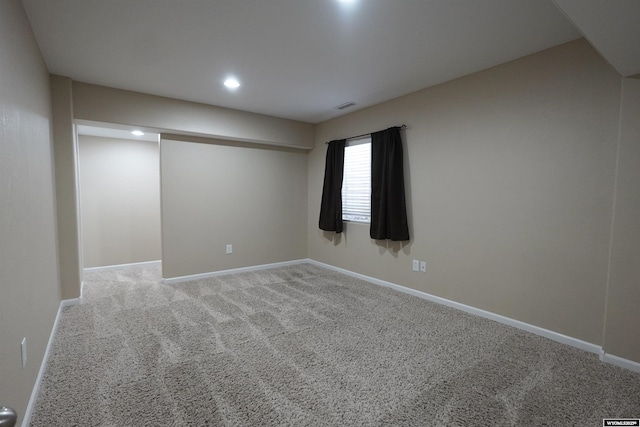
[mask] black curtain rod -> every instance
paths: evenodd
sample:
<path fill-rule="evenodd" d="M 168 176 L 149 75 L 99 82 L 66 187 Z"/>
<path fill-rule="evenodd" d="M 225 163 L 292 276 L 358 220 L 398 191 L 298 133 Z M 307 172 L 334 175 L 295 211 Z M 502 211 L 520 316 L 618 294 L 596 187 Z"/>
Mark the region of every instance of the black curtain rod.
<path fill-rule="evenodd" d="M 372 134 L 370 133 L 365 133 L 367 134 L 363 134 L 351 137 L 345 139 L 346 141 L 355 139 L 370 135 Z M 404 124 L 400 126 L 396 126 L 402 129 L 406 129 L 408 127 Z M 329 144 L 330 140 L 329 142 L 325 142 L 325 144 Z"/>

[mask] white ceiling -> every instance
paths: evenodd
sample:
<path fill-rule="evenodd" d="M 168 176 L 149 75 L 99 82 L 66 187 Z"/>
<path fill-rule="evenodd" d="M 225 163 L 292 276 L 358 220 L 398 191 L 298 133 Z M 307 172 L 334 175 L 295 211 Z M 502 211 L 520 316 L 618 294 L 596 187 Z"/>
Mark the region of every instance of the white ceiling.
<path fill-rule="evenodd" d="M 583 25 L 576 10 L 583 0 L 557 0 L 562 10 L 549 0 L 355 0 L 349 5 L 333 0 L 22 0 L 50 73 L 68 76 L 75 80 L 315 123 L 536 52 L 578 38 L 581 34 L 565 15 L 576 16 L 576 25 Z M 638 0 L 591 0 L 598 15 L 613 3 L 627 5 L 620 9 L 637 9 Z M 227 75 L 235 75 L 243 86 L 230 92 L 221 83 Z M 640 73 L 638 58 L 621 66 L 625 73 Z M 599 28 L 597 16 L 590 16 L 581 32 L 591 34 L 593 27 Z M 340 111 L 334 107 L 350 101 L 356 106 Z M 597 47 L 614 66 L 618 63 L 609 57 L 609 49 Z M 617 27 L 616 15 L 607 20 L 607 27 Z"/>

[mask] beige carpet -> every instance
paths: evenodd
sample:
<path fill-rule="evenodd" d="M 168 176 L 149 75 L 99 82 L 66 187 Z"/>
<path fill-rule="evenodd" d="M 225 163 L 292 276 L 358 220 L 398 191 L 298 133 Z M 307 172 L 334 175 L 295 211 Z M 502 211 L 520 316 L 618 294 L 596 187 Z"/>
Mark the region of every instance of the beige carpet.
<path fill-rule="evenodd" d="M 520 426 L 560 425 L 601 426 L 603 417 L 640 417 L 640 375 L 598 361 L 597 356 L 478 317 L 308 264 L 225 276 L 172 285 L 161 285 L 159 266 L 86 274 L 84 304 L 64 308 L 31 421 L 32 426 Z"/>

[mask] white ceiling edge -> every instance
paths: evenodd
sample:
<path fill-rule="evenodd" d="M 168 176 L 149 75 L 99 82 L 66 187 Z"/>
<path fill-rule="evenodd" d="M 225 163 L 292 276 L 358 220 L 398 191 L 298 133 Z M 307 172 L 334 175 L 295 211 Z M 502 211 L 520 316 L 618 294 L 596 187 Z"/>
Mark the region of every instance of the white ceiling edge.
<path fill-rule="evenodd" d="M 592 45 L 613 67 L 620 74 L 624 77 L 629 77 L 640 73 L 640 1 L 636 0 L 553 0 L 556 5 Z"/>
<path fill-rule="evenodd" d="M 83 82 L 311 123 L 318 123 L 356 110 L 336 110 L 335 106 L 351 101 L 364 108 L 574 40 L 581 35 L 550 0 L 484 0 L 480 1 L 418 0 L 366 0 L 344 7 L 331 0 L 197 0 L 184 2 L 148 0 L 85 1 L 81 0 L 22 0 L 49 72 Z M 231 93 L 221 81 L 230 74 L 235 75 L 243 85 Z"/>
<path fill-rule="evenodd" d="M 130 127 L 112 127 L 89 124 L 77 124 L 76 127 L 78 135 L 82 135 L 93 136 L 116 139 L 146 141 L 157 142 L 159 135 L 157 132 L 149 132 L 141 128 Z M 136 129 L 144 132 L 144 135 L 140 136 L 133 135 L 131 132 Z"/>
<path fill-rule="evenodd" d="M 82 82 L 310 123 L 318 123 L 532 54 L 584 36 L 620 75 L 631 76 L 640 74 L 640 0 L 484 0 L 480 1 L 416 0 L 370 0 L 357 2 L 349 8 L 337 7 L 332 0 L 198 0 L 183 2 L 148 0 L 85 1 L 81 0 L 21 0 L 49 71 Z M 229 74 L 237 75 L 243 85 L 231 93 L 222 84 L 221 79 Z M 334 107 L 348 101 L 356 102 L 356 107 L 342 111 Z"/>

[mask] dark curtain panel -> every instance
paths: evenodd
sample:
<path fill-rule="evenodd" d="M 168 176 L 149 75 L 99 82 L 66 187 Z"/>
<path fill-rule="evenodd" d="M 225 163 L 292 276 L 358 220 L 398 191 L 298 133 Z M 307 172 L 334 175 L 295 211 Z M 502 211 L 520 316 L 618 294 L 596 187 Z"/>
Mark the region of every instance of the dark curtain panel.
<path fill-rule="evenodd" d="M 409 236 L 405 197 L 402 142 L 399 127 L 394 127 L 371 134 L 372 163 L 371 168 L 371 182 L 372 188 L 370 237 L 377 240 L 389 239 L 395 241 L 409 241 Z"/>
<path fill-rule="evenodd" d="M 324 181 L 319 222 L 319 228 L 323 230 L 339 233 L 343 232 L 342 209 L 342 199 L 341 194 L 343 178 L 344 160 L 344 155 L 346 140 L 334 140 L 329 143 L 327 149 Z"/>

